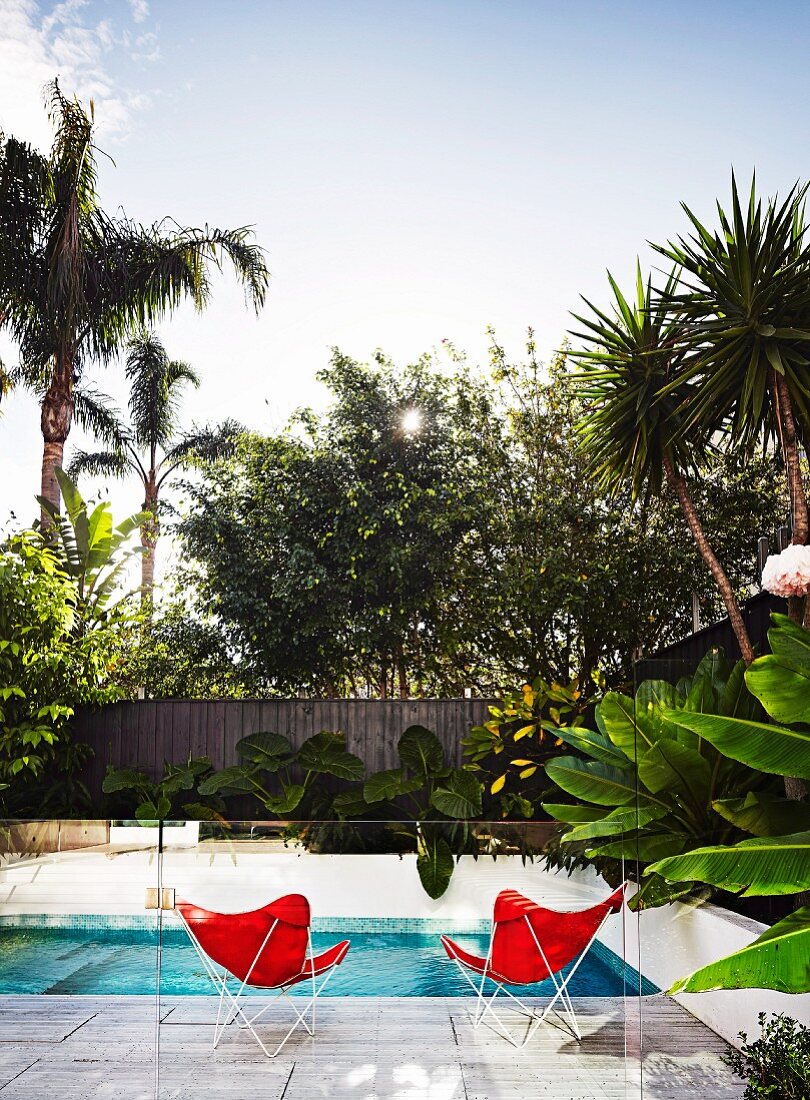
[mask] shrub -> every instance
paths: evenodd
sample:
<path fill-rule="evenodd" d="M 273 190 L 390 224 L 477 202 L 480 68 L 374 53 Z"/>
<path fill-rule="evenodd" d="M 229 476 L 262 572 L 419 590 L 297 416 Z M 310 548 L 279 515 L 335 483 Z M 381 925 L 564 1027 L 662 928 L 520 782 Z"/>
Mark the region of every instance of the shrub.
<path fill-rule="evenodd" d="M 764 1097 L 773 1100 L 805 1100 L 810 1094 L 810 1029 L 784 1014 L 776 1015 L 766 1022 L 766 1013 L 760 1013 L 758 1017 L 762 1035 L 751 1043 L 747 1043 L 747 1033 L 740 1033 L 743 1044 L 740 1050 L 733 1050 L 721 1056 L 722 1060 L 733 1070 L 734 1074 L 748 1083 L 743 1100 L 759 1100 Z"/>

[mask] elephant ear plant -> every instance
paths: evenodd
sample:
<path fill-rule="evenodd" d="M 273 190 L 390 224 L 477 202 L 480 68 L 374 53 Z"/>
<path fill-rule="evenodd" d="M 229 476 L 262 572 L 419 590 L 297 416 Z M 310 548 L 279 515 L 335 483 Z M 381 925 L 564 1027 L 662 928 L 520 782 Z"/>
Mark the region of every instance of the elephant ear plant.
<path fill-rule="evenodd" d="M 478 849 L 469 829 L 459 823 L 480 816 L 482 809 L 482 786 L 470 771 L 452 767 L 446 763 L 444 749 L 435 734 L 422 726 L 414 725 L 405 730 L 398 743 L 400 767 L 375 773 L 365 780 L 362 790 L 347 791 L 335 800 L 335 809 L 348 819 L 374 812 L 387 818 L 407 819 L 394 822 L 391 827 L 414 842 L 417 852 L 417 869 L 423 888 L 431 898 L 441 897 L 447 889 L 454 870 L 454 848 L 457 854 L 464 850 L 477 855 Z"/>
<path fill-rule="evenodd" d="M 154 782 L 145 773 L 135 768 L 117 768 L 109 766 L 101 788 L 105 794 L 118 796 L 117 801 L 135 805 L 134 813 L 137 820 L 150 823 L 168 819 L 221 820 L 224 807 L 222 800 L 216 797 L 200 801 L 183 801 L 192 798 L 193 793 L 212 771 L 212 764 L 208 757 L 194 758 L 190 757 L 184 765 L 165 764 L 162 778 Z"/>
<path fill-rule="evenodd" d="M 732 666 L 715 650 L 702 661 L 693 677 L 675 685 L 659 680 L 641 683 L 634 698 L 610 691 L 595 709 L 597 732 L 582 728 L 556 729 L 555 734 L 579 754 L 559 757 L 546 763 L 546 776 L 577 802 L 544 801 L 543 810 L 568 826 L 561 843 L 589 842 L 586 856 L 654 863 L 712 842 L 726 843 L 743 837 L 743 829 L 729 816 L 728 806 L 747 799 L 767 801 L 775 797 L 779 781 L 755 769 L 754 763 L 731 759 L 708 739 L 693 731 L 689 720 L 755 722 L 761 713 L 759 704 L 746 687 L 744 662 Z M 658 906 L 692 891 L 700 875 L 690 874 L 671 879 L 648 868 L 646 881 L 632 903 L 638 907 Z"/>
<path fill-rule="evenodd" d="M 774 615 L 769 637 L 772 653 L 754 660 L 744 675 L 748 688 L 759 699 L 773 722 L 759 721 L 745 715 L 715 715 L 666 709 L 665 718 L 682 737 L 694 737 L 741 764 L 776 777 L 810 778 L 810 633 L 782 615 Z M 648 873 L 671 883 L 704 882 L 745 896 L 800 895 L 810 892 L 810 804 L 780 797 L 771 791 L 751 791 L 743 798 L 717 800 L 713 808 L 738 828 L 754 835 L 733 845 L 713 844 L 664 858 L 647 869 Z M 712 989 L 771 988 L 790 993 L 810 992 L 810 906 L 804 904 L 743 949 L 702 968 L 675 984 L 673 992 L 698 992 Z"/>
<path fill-rule="evenodd" d="M 329 776 L 348 781 L 360 781 L 365 775 L 365 766 L 359 758 L 346 750 L 346 739 L 344 733 L 324 731 L 307 739 L 296 752 L 286 736 L 272 732 L 260 732 L 242 738 L 235 747 L 242 762 L 214 773 L 198 786 L 202 796 L 247 794 L 254 796 L 271 815 L 283 818 L 295 814 L 303 817 L 316 807 L 328 812 L 330 799 L 323 783 L 324 777 Z"/>

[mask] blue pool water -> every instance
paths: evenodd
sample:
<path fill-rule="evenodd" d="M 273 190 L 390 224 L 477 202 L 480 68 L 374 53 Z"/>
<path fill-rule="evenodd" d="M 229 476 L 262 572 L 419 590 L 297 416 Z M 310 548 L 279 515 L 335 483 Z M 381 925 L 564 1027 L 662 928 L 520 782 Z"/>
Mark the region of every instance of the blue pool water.
<path fill-rule="evenodd" d="M 52 994 L 155 994 L 157 983 L 157 934 L 154 926 L 121 927 L 109 919 L 96 918 L 77 928 L 0 923 L 0 992 Z M 351 949 L 323 992 L 330 996 L 469 996 L 473 993 L 439 943 L 439 931 L 446 931 L 466 949 L 485 956 L 488 934 L 424 922 L 409 921 L 404 931 L 394 921 L 364 922 L 358 931 L 358 921 L 329 921 L 329 931 L 313 931 L 315 953 L 342 939 L 351 939 Z M 658 990 L 603 945 L 596 943 L 576 972 L 569 988 L 573 996 L 611 996 L 649 994 Z M 197 955 L 181 927 L 174 926 L 171 916 L 163 932 L 160 993 L 169 996 L 212 993 L 211 984 Z M 554 991 L 550 980 L 524 989 L 525 994 L 544 996 Z M 307 995 L 303 984 L 296 992 Z"/>

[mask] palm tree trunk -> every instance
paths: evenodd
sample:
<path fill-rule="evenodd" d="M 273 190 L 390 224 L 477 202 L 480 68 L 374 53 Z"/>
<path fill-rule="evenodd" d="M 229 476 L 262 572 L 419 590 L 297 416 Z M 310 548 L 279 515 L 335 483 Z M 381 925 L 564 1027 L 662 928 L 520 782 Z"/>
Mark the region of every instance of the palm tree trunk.
<path fill-rule="evenodd" d="M 808 505 L 801 472 L 797 438 L 789 388 L 784 376 L 777 371 L 771 370 L 772 391 L 778 431 L 787 477 L 792 523 L 792 544 L 803 545 L 807 544 L 809 531 L 808 514 Z M 788 601 L 788 615 L 794 622 L 801 623 L 805 614 L 810 613 L 810 602 L 801 597 L 790 597 Z"/>
<path fill-rule="evenodd" d="M 141 539 L 144 550 L 142 557 L 141 608 L 147 622 L 151 623 L 153 612 L 155 561 L 156 548 L 159 536 L 158 503 L 158 492 L 155 479 L 155 474 L 152 470 L 146 488 L 143 510 L 149 514 L 149 518 L 141 525 Z"/>
<path fill-rule="evenodd" d="M 701 556 L 709 569 L 721 596 L 740 648 L 741 654 L 747 665 L 754 659 L 753 649 L 731 582 L 713 551 L 700 522 L 683 476 L 674 470 L 670 457 L 664 454 L 664 468 L 668 482 L 675 492 L 690 531 L 696 543 Z"/>
<path fill-rule="evenodd" d="M 66 358 L 58 362 L 42 404 L 41 413 L 41 430 L 43 438 L 43 454 L 41 476 L 41 496 L 58 509 L 60 502 L 60 490 L 55 474 L 55 469 L 62 466 L 65 442 L 68 436 L 72 422 L 74 407 L 72 365 Z M 51 517 L 43 508 L 41 513 L 43 530 L 51 525 Z"/>

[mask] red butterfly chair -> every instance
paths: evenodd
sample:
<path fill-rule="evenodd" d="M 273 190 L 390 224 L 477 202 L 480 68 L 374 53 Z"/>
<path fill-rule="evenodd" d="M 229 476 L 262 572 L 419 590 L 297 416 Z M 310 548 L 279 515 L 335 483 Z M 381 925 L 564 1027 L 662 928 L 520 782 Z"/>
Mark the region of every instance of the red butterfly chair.
<path fill-rule="evenodd" d="M 250 912 L 226 914 L 208 911 L 185 901 L 177 900 L 175 907 L 220 997 L 213 1046 L 215 1050 L 226 1026 L 238 1017 L 251 1032 L 264 1053 L 271 1059 L 277 1055 L 299 1024 L 312 1036 L 315 1032 L 315 1002 L 337 966 L 344 960 L 350 945 L 348 940 L 340 942 L 318 956 L 313 955 L 310 925 L 310 906 L 305 896 L 294 894 L 283 897 L 260 909 Z M 281 996 L 288 998 L 297 1019 L 272 1054 L 268 1051 L 253 1027 L 256 1020 Z M 245 991 L 247 987 L 278 990 L 276 996 L 258 1012 L 248 1018 L 244 1011 Z M 291 988 L 302 981 L 312 981 L 312 995 L 300 1012 L 288 994 Z M 227 986 L 231 975 L 240 985 L 235 993 Z M 226 999 L 229 1003 L 228 1011 L 222 1014 Z M 307 1012 L 311 1012 L 311 1028 L 306 1018 Z M 318 986 L 316 979 L 322 975 L 326 975 Z"/>
<path fill-rule="evenodd" d="M 581 1035 L 567 988 L 570 981 L 607 918 L 622 909 L 625 885 L 624 884 L 604 901 L 587 909 L 571 912 L 560 912 L 542 907 L 513 890 L 501 891 L 495 902 L 488 953 L 485 959 L 468 953 L 446 936 L 440 938 L 447 953 L 476 992 L 478 999 L 474 1027 L 478 1027 L 486 1014 L 491 1014 L 500 1032 L 515 1046 L 522 1048 L 559 999 L 575 1036 L 580 1041 Z M 532 1021 L 525 1037 L 519 1044 L 494 1012 L 493 1004 L 501 991 L 511 998 Z M 541 1014 L 525 1005 L 504 986 L 509 985 L 527 985 L 551 978 L 556 991 Z M 494 993 L 485 996 L 484 989 L 488 978 L 495 986 Z M 564 979 L 560 972 L 575 959 L 575 964 Z M 469 976 L 469 971 L 481 975 L 480 984 Z"/>

